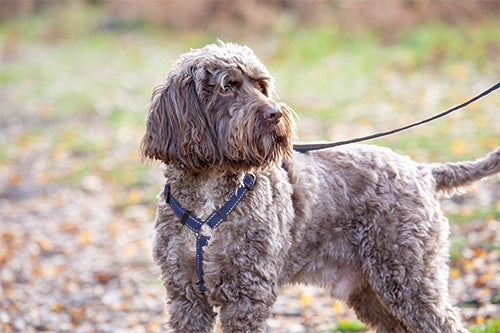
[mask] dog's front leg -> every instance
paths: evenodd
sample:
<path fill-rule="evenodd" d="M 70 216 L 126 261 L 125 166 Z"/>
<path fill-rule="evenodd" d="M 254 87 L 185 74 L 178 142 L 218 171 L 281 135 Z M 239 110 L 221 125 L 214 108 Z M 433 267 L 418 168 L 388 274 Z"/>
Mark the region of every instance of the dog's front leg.
<path fill-rule="evenodd" d="M 156 262 L 161 267 L 161 275 L 166 292 L 166 309 L 169 317 L 168 320 L 169 332 L 178 333 L 207 333 L 212 332 L 216 316 L 206 294 L 199 291 L 197 286 L 194 282 L 196 280 L 194 251 L 192 249 L 194 246 L 191 235 L 187 233 L 188 239 L 181 237 L 182 233 L 180 228 L 174 229 L 177 224 L 173 224 L 173 227 L 167 223 L 157 223 L 156 232 L 154 236 L 153 251 L 153 255 Z M 168 221 L 168 219 L 160 215 L 157 221 Z"/>
<path fill-rule="evenodd" d="M 248 296 L 240 295 L 233 300 L 222 305 L 220 312 L 220 319 L 224 333 L 232 333 L 236 332 L 241 333 L 261 333 L 265 332 L 267 319 L 271 316 L 272 301 L 266 302 L 262 300 L 257 300 Z"/>
<path fill-rule="evenodd" d="M 188 285 L 183 287 L 177 286 L 176 287 L 165 285 L 167 292 L 167 311 L 169 315 L 168 325 L 173 333 L 207 333 L 212 332 L 215 321 L 216 314 L 213 310 L 207 299 L 206 295 L 195 290 L 196 286 Z"/>
<path fill-rule="evenodd" d="M 206 280 L 211 282 L 208 286 L 210 293 L 210 297 L 211 303 L 219 307 L 220 320 L 224 333 L 254 333 L 265 332 L 267 319 L 270 317 L 272 307 L 277 298 L 278 290 L 276 274 L 264 271 L 254 266 L 249 265 L 244 269 L 239 269 L 236 267 L 218 266 L 219 273 L 217 277 L 213 274 Z M 244 258 L 240 253 L 239 262 L 251 262 L 257 263 L 263 258 Z M 212 274 L 216 270 L 210 270 Z M 261 266 L 268 267 L 266 264 Z"/>

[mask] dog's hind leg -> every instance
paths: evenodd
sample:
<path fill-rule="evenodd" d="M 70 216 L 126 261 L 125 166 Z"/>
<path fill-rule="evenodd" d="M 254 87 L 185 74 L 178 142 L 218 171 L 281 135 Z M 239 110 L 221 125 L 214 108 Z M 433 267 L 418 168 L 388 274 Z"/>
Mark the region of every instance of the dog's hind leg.
<path fill-rule="evenodd" d="M 403 325 L 402 323 L 395 318 L 387 307 L 379 301 L 377 295 L 370 286 L 366 284 L 352 292 L 347 301 L 348 305 L 354 309 L 358 318 L 365 323 L 377 329 L 377 333 L 404 333 L 408 331 Z"/>
<path fill-rule="evenodd" d="M 386 286 L 375 286 L 378 290 L 377 294 L 383 306 L 391 312 L 393 316 L 403 323 L 407 330 L 402 330 L 402 332 L 425 333 L 429 332 L 452 333 L 463 333 L 468 332 L 463 326 L 457 313 L 447 301 L 438 299 L 435 295 L 434 287 L 423 286 L 415 290 L 411 291 L 406 288 L 391 283 Z M 389 332 L 401 332 L 395 330 L 389 330 Z M 386 332 L 384 329 L 376 332 Z M 422 283 L 427 285 L 427 282 Z"/>
<path fill-rule="evenodd" d="M 411 214 L 402 210 L 390 216 L 377 215 L 386 222 L 371 224 L 371 229 L 363 234 L 360 248 L 363 270 L 368 282 L 380 301 L 392 314 L 407 327 L 409 332 L 420 333 L 436 332 L 445 333 L 463 333 L 468 331 L 460 323 L 460 318 L 449 303 L 447 285 L 448 274 L 447 263 L 447 244 L 448 224 L 446 219 L 437 211 L 418 214 L 418 207 L 413 207 Z M 435 218 L 430 223 L 422 219 L 425 214 L 429 214 Z M 392 223 L 387 222 L 392 219 Z"/>

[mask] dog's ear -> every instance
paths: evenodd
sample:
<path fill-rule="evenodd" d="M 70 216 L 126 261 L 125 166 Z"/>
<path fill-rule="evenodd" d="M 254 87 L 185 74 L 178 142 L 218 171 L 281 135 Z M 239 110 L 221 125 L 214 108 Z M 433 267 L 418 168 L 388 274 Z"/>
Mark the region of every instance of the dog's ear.
<path fill-rule="evenodd" d="M 201 169 L 209 167 L 215 163 L 214 158 L 219 155 L 215 140 L 215 132 L 209 122 L 205 109 L 197 93 L 194 78 L 185 74 L 181 78 L 174 75 L 168 78 L 166 84 L 158 86 L 153 92 L 150 103 L 146 127 L 146 132 L 142 140 L 141 149 L 143 158 L 159 159 L 167 164 L 171 164 L 191 169 Z"/>
<path fill-rule="evenodd" d="M 155 159 L 167 162 L 168 146 L 171 144 L 172 138 L 171 132 L 180 125 L 173 122 L 174 118 L 170 115 L 172 107 L 167 97 L 167 86 L 164 84 L 156 87 L 153 92 L 149 105 L 149 109 L 146 124 L 146 132 L 141 143 L 141 152 L 143 159 L 148 158 Z"/>

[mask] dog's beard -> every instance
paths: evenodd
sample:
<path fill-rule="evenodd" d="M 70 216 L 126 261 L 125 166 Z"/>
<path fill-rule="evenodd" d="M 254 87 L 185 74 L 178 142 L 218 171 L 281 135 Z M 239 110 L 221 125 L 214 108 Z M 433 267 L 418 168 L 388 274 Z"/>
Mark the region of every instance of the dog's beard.
<path fill-rule="evenodd" d="M 292 140 L 293 134 L 287 118 L 283 117 L 277 125 L 271 125 L 265 124 L 260 132 L 260 137 L 258 132 L 255 137 L 260 144 L 262 151 L 261 155 L 264 157 L 264 164 L 275 163 L 281 163 L 282 159 L 290 156 L 292 149 Z"/>
<path fill-rule="evenodd" d="M 283 159 L 291 155 L 292 149 L 292 145 L 291 141 L 293 136 L 292 128 L 287 119 L 283 119 L 277 124 L 269 124 L 263 118 L 249 118 L 242 119 L 234 119 L 228 123 L 221 136 L 223 140 L 220 145 L 224 163 L 232 169 L 238 170 L 263 169 L 273 164 L 281 163 Z"/>
<path fill-rule="evenodd" d="M 286 152 L 287 151 L 286 142 L 287 141 L 285 137 L 279 136 L 275 133 L 273 133 L 266 135 L 262 135 L 257 143 L 257 149 L 259 153 L 256 156 L 259 161 L 259 166 L 265 166 L 274 163 L 280 163 Z"/>

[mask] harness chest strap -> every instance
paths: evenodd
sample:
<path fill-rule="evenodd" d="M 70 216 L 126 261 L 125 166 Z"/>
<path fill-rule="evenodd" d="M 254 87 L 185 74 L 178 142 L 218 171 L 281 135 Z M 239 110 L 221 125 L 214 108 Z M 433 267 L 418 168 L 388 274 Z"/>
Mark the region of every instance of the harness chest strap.
<path fill-rule="evenodd" d="M 203 257 L 203 247 L 207 245 L 210 237 L 202 234 L 202 227 L 207 226 L 212 230 L 218 227 L 234 209 L 246 193 L 253 188 L 256 178 L 252 173 L 247 173 L 243 179 L 243 183 L 228 199 L 220 209 L 214 211 L 204 222 L 182 206 L 171 193 L 169 183 L 166 184 L 164 190 L 164 195 L 166 200 L 169 204 L 176 215 L 179 219 L 181 224 L 187 227 L 190 231 L 194 233 L 196 237 L 196 264 L 198 279 L 199 279 L 198 286 L 199 290 L 203 292 L 209 290 L 204 286 Z"/>

